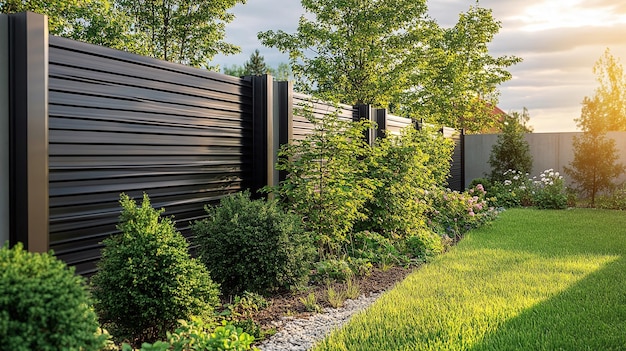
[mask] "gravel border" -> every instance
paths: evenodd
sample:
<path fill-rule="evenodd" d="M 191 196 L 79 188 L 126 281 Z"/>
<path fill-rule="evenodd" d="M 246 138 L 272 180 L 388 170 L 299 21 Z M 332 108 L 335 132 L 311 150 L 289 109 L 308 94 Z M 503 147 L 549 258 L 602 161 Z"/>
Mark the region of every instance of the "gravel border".
<path fill-rule="evenodd" d="M 381 296 L 382 292 L 368 294 L 367 296 L 363 295 L 353 300 L 346 300 L 343 307 L 337 309 L 333 308 L 325 308 L 321 313 L 313 315 L 307 318 L 282 317 L 279 321 L 274 323 L 276 328 L 281 327 L 279 332 L 261 343 L 257 347 L 262 351 L 307 351 L 317 342 L 329 335 L 331 331 L 342 326 L 355 314 L 367 308 Z"/>

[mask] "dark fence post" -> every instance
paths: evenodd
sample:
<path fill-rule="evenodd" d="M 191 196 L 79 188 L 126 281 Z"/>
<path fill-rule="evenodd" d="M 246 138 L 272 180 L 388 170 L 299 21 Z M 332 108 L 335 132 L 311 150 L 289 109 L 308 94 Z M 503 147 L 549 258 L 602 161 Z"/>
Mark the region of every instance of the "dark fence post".
<path fill-rule="evenodd" d="M 387 135 L 385 135 L 385 130 L 387 130 L 387 110 L 385 109 L 376 109 L 376 124 L 377 124 L 376 128 L 375 139 L 379 138 L 383 138 Z"/>
<path fill-rule="evenodd" d="M 274 84 L 271 75 L 265 75 L 261 76 L 247 76 L 243 78 L 252 81 L 253 93 L 253 157 L 252 161 L 253 177 L 251 187 L 251 191 L 254 197 L 258 197 L 262 196 L 256 192 L 267 185 L 271 186 L 275 185 L 274 181 L 278 178 L 274 176 L 275 169 L 274 165 L 275 145 L 275 138 L 279 138 L 275 133 L 274 99 L 273 88 Z"/>
<path fill-rule="evenodd" d="M 9 91 L 11 90 L 9 84 L 9 34 L 8 15 L 0 14 L 0 247 L 10 240 L 10 217 L 9 194 L 10 190 L 9 173 L 9 152 L 10 148 L 9 139 Z"/>
<path fill-rule="evenodd" d="M 276 94 L 278 98 L 277 109 L 278 113 L 279 135 L 279 147 L 288 144 L 293 138 L 293 83 L 290 81 L 277 82 Z M 278 182 L 287 178 L 287 171 L 280 171 L 278 175 Z"/>
<path fill-rule="evenodd" d="M 464 190 L 467 185 L 465 179 L 465 154 L 466 150 L 465 145 L 465 129 L 461 129 L 459 138 L 460 137 L 459 141 L 460 153 L 461 175 L 460 180 L 461 190 Z"/>
<path fill-rule="evenodd" d="M 376 122 L 376 110 L 369 105 L 365 104 L 359 104 L 355 106 L 355 111 L 358 115 L 353 115 L 353 121 L 366 120 Z M 375 137 L 376 130 L 370 127 L 365 133 L 365 139 L 367 143 L 371 146 L 373 146 L 376 136 Z"/>
<path fill-rule="evenodd" d="M 48 25 L 46 16 L 28 12 L 8 15 L 9 39 L 9 91 L 10 169 L 10 240 L 12 244 L 23 242 L 28 251 L 43 252 L 48 251 L 49 246 L 48 171 Z"/>

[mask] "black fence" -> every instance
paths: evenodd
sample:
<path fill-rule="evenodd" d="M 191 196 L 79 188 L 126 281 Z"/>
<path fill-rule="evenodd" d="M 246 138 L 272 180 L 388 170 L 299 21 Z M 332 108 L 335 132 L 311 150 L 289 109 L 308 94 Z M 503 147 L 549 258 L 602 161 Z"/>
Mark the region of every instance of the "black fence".
<path fill-rule="evenodd" d="M 312 126 L 306 119 L 294 113 L 294 107 L 308 105 L 318 119 L 336 111 L 336 105 L 312 100 L 310 96 L 294 93 L 290 82 L 274 82 L 270 76 L 237 78 L 48 35 L 45 17 L 31 13 L 0 15 L 0 24 L 9 27 L 5 53 L 9 76 L 0 88 L 0 95 L 8 93 L 9 149 L 9 238 L 11 243 L 22 242 L 32 251 L 54 250 L 57 256 L 77 268 L 78 273 L 91 275 L 100 256 L 101 241 L 115 232 L 119 214 L 118 195 L 123 192 L 139 200 L 144 192 L 148 194 L 154 207 L 167 209 L 166 215 L 173 215 L 179 230 L 188 237 L 190 222 L 205 217 L 203 205 L 215 203 L 228 194 L 246 189 L 254 190 L 278 183 L 279 175 L 275 168 L 279 146 L 293 139 L 301 139 L 311 132 Z M 356 106 L 339 105 L 339 116 L 347 121 L 368 118 L 378 123 L 378 130 L 371 130 L 366 138 L 371 142 L 385 133 L 396 134 L 412 121 L 366 105 Z M 462 189 L 463 176 L 457 178 L 462 183 L 456 186 L 456 174 L 450 182 L 451 187 Z"/>

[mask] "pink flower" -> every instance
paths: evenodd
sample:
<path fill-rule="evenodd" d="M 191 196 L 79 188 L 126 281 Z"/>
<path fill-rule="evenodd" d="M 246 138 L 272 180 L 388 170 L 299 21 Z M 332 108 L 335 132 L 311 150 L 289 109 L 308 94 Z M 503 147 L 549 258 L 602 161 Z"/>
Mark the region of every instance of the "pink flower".
<path fill-rule="evenodd" d="M 468 211 L 470 212 L 468 213 L 470 217 L 474 217 L 475 215 L 476 214 L 472 211 Z"/>

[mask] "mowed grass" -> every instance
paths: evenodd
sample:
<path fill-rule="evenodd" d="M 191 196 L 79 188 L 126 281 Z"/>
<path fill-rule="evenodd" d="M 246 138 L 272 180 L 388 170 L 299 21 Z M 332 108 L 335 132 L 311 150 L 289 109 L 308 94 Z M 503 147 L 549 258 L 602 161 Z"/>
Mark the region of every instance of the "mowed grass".
<path fill-rule="evenodd" d="M 512 209 L 504 212 L 491 226 L 472 231 L 453 249 L 414 273 L 365 311 L 355 316 L 345 327 L 334 332 L 313 350 L 597 350 L 626 350 L 626 212 L 583 209 L 556 211 L 525 209 Z"/>

